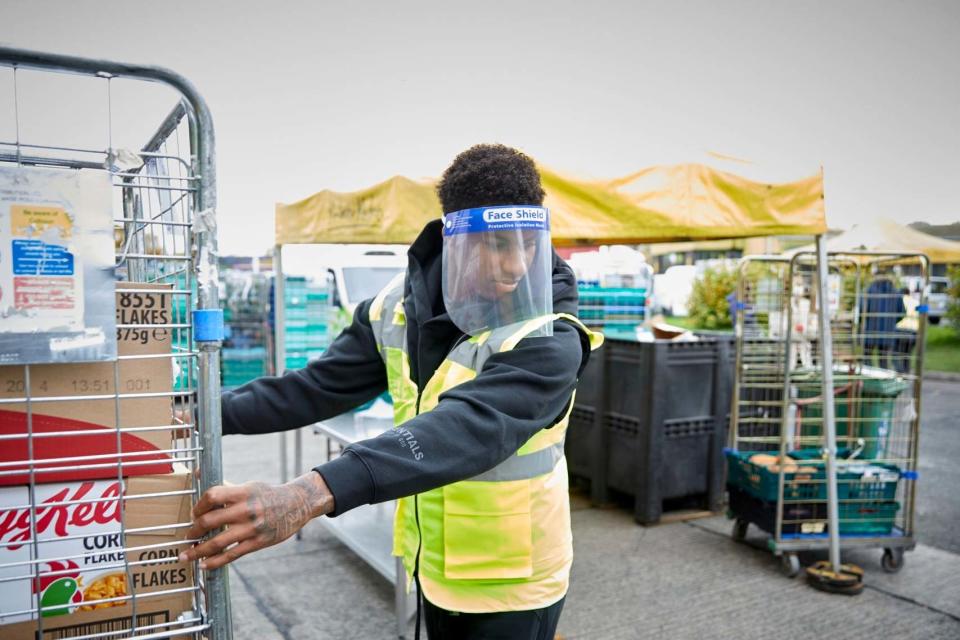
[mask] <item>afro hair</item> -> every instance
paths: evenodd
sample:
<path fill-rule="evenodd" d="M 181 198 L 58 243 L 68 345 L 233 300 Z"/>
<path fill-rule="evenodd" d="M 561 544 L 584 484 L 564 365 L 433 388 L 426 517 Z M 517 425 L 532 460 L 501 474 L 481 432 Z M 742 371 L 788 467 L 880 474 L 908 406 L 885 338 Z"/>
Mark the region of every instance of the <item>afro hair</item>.
<path fill-rule="evenodd" d="M 502 205 L 542 205 L 544 196 L 539 174 L 532 159 L 515 149 L 499 144 L 478 144 L 459 154 L 443 175 L 437 187 L 437 192 L 445 213 L 478 207 Z"/>

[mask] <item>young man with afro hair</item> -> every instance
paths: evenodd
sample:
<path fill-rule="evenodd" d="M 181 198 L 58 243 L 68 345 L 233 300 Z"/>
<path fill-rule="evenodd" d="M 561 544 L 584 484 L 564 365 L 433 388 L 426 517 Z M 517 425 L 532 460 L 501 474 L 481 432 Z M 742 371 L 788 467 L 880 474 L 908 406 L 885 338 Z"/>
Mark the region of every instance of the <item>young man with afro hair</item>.
<path fill-rule="evenodd" d="M 553 639 L 568 586 L 572 549 L 563 438 L 576 382 L 597 339 L 576 320 L 577 290 L 573 270 L 546 244 L 514 255 L 492 244 L 481 258 L 500 270 L 490 295 L 509 296 L 520 286 L 538 251 L 545 251 L 547 297 L 552 287 L 552 314 L 539 324 L 552 323 L 552 333 L 531 335 L 511 324 L 504 339 L 495 331 L 472 337 L 452 320 L 443 296 L 444 221 L 429 221 L 409 250 L 405 276 L 357 307 L 352 323 L 337 337 L 323 357 L 280 377 L 261 378 L 222 396 L 223 434 L 256 434 L 308 425 L 350 411 L 388 390 L 393 394 L 397 429 L 346 447 L 341 456 L 282 486 L 257 483 L 211 489 L 199 500 L 189 537 L 198 537 L 227 524 L 230 528 L 184 553 L 183 559 L 202 558 L 204 568 L 217 568 L 247 553 L 280 542 L 320 515 L 335 517 L 361 505 L 399 499 L 393 548 L 420 591 L 429 639 Z M 445 214 L 498 205 L 538 208 L 545 196 L 536 167 L 529 157 L 504 145 L 477 145 L 459 154 L 443 175 L 437 190 Z"/>

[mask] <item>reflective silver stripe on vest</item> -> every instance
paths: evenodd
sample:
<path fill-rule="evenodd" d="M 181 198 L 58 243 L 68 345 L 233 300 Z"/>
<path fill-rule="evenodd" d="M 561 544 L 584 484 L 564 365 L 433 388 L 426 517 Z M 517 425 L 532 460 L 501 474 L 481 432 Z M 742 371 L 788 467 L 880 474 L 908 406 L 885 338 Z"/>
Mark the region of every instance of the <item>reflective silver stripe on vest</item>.
<path fill-rule="evenodd" d="M 393 324 L 394 311 L 397 304 L 402 301 L 403 287 L 403 280 L 391 282 L 388 287 L 392 286 L 393 290 L 386 292 L 383 298 L 383 306 L 379 321 L 371 322 L 372 327 L 377 344 L 381 347 L 391 347 L 405 350 L 406 325 Z M 381 352 L 382 357 L 386 360 L 386 353 Z"/>
<path fill-rule="evenodd" d="M 406 325 L 401 325 L 393 324 L 391 319 L 388 324 L 385 324 L 381 330 L 382 332 L 378 340 L 379 343 L 386 347 L 401 348 L 405 347 Z"/>
<path fill-rule="evenodd" d="M 387 295 L 393 292 L 395 288 L 400 288 L 401 292 L 404 285 L 405 279 L 405 272 L 400 272 L 393 277 L 388 283 L 375 297 L 369 308 L 370 319 L 371 323 L 377 321 L 383 317 L 383 310 L 385 307 L 385 299 Z"/>
<path fill-rule="evenodd" d="M 522 327 L 523 323 L 515 323 L 491 331 L 487 339 L 481 345 L 468 341 L 462 342 L 448 354 L 447 359 L 451 360 L 474 371 L 478 376 L 488 358 L 502 349 L 504 343 L 508 340 Z"/>
<path fill-rule="evenodd" d="M 479 345 L 467 341 L 463 341 L 454 348 L 445 358 L 472 370 L 475 374 L 479 374 L 483 364 L 489 356 L 495 353 L 488 350 L 486 344 Z"/>
<path fill-rule="evenodd" d="M 528 479 L 540 476 L 552 471 L 564 454 L 564 443 L 560 442 L 546 448 L 522 456 L 515 454 L 492 469 L 469 479 L 471 481 L 484 481 L 497 482 Z"/>

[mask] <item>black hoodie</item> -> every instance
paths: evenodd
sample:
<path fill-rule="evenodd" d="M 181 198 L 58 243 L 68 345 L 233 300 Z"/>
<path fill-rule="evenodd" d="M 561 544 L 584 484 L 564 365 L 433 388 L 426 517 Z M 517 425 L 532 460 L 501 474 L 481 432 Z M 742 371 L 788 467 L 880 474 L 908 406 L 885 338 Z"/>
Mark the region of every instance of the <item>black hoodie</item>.
<path fill-rule="evenodd" d="M 525 338 L 512 350 L 490 356 L 477 377 L 442 394 L 437 407 L 406 422 L 403 426 L 418 444 L 416 455 L 394 430 L 348 446 L 341 457 L 317 467 L 335 498 L 335 516 L 362 504 L 377 503 L 422 492 L 486 472 L 510 456 L 537 431 L 558 421 L 567 410 L 572 391 L 590 353 L 586 338 L 569 322 L 557 321 L 552 337 Z M 265 433 L 296 428 L 339 415 L 375 398 L 387 388 L 386 372 L 369 321 L 370 299 L 357 306 L 352 324 L 337 337 L 323 357 L 283 377 L 261 378 L 222 395 L 223 433 Z M 464 334 L 451 321 L 444 306 L 441 289 L 442 241 L 440 220 L 428 223 L 408 252 L 405 305 L 411 376 L 420 391 Z M 576 315 L 578 299 L 575 276 L 567 264 L 554 253 L 553 260 L 553 311 Z"/>

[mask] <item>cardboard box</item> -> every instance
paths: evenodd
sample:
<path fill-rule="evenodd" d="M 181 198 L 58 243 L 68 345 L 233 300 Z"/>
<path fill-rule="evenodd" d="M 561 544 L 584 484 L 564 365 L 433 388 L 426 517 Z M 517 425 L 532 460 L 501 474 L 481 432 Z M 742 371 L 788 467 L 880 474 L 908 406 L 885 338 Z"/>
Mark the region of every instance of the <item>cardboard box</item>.
<path fill-rule="evenodd" d="M 169 392 L 172 388 L 172 358 L 145 357 L 117 362 L 33 365 L 29 369 L 31 399 L 70 396 L 69 401 L 31 402 L 34 461 L 49 460 L 35 464 L 35 482 L 42 483 L 117 477 L 118 427 L 120 457 L 123 476 L 166 473 L 172 471 L 169 454 L 152 452 L 171 449 L 172 430 L 124 431 L 129 428 L 168 425 L 172 423 L 172 398 L 168 397 L 88 399 L 92 396 L 114 395 L 115 391 L 115 365 L 119 370 L 119 394 Z M 119 356 L 147 356 L 171 353 L 171 329 L 150 327 L 173 323 L 173 294 L 162 292 L 171 288 L 167 285 L 117 282 L 117 324 L 135 325 L 139 327 L 117 328 L 118 352 Z M 27 437 L 0 440 L 0 485 L 29 484 L 29 451 Z M 26 403 L 0 404 L 0 435 L 24 434 L 28 432 Z M 25 366 L 0 366 L 0 398 L 26 398 Z M 132 293 L 129 289 L 151 289 L 157 293 Z M 100 456 L 83 460 L 55 460 L 81 456 Z M 36 434 L 60 432 L 64 435 L 40 437 Z M 103 432 L 83 435 L 75 433 L 83 430 Z"/>
<path fill-rule="evenodd" d="M 109 601 L 108 587 L 113 586 L 113 597 L 134 596 L 140 625 L 174 621 L 181 613 L 192 609 L 191 591 L 169 592 L 194 586 L 192 565 L 177 562 L 176 557 L 186 545 L 182 540 L 189 522 L 192 501 L 190 473 L 181 470 L 171 474 L 125 478 L 122 497 L 119 480 L 91 480 L 35 486 L 37 545 L 32 545 L 28 487 L 0 487 L 0 636 L 7 640 L 36 638 L 38 594 L 43 612 L 44 638 L 56 638 L 129 628 L 134 610 L 129 599 Z M 132 585 L 127 583 L 124 554 L 129 562 Z M 39 586 L 31 577 L 38 560 Z M 121 535 L 121 510 L 127 533 L 124 540 Z M 174 495 L 156 496 L 173 491 Z"/>
<path fill-rule="evenodd" d="M 128 607 L 122 608 L 117 607 L 95 611 L 68 617 L 69 623 L 50 623 L 51 618 L 45 619 L 42 636 L 43 640 L 57 640 L 83 637 L 110 632 L 117 634 L 105 637 L 112 639 L 127 638 L 131 637 L 132 610 Z M 188 611 L 192 605 L 181 597 L 160 596 L 137 601 L 137 637 L 151 633 L 174 632 L 190 625 L 174 625 L 182 611 Z M 0 627 L 0 636 L 5 640 L 40 640 L 37 623 L 24 623 Z M 171 639 L 194 638 L 194 635 L 173 635 Z M 149 629 L 143 628 L 151 625 L 162 625 Z M 195 619 L 192 613 L 187 613 L 191 619 Z"/>

